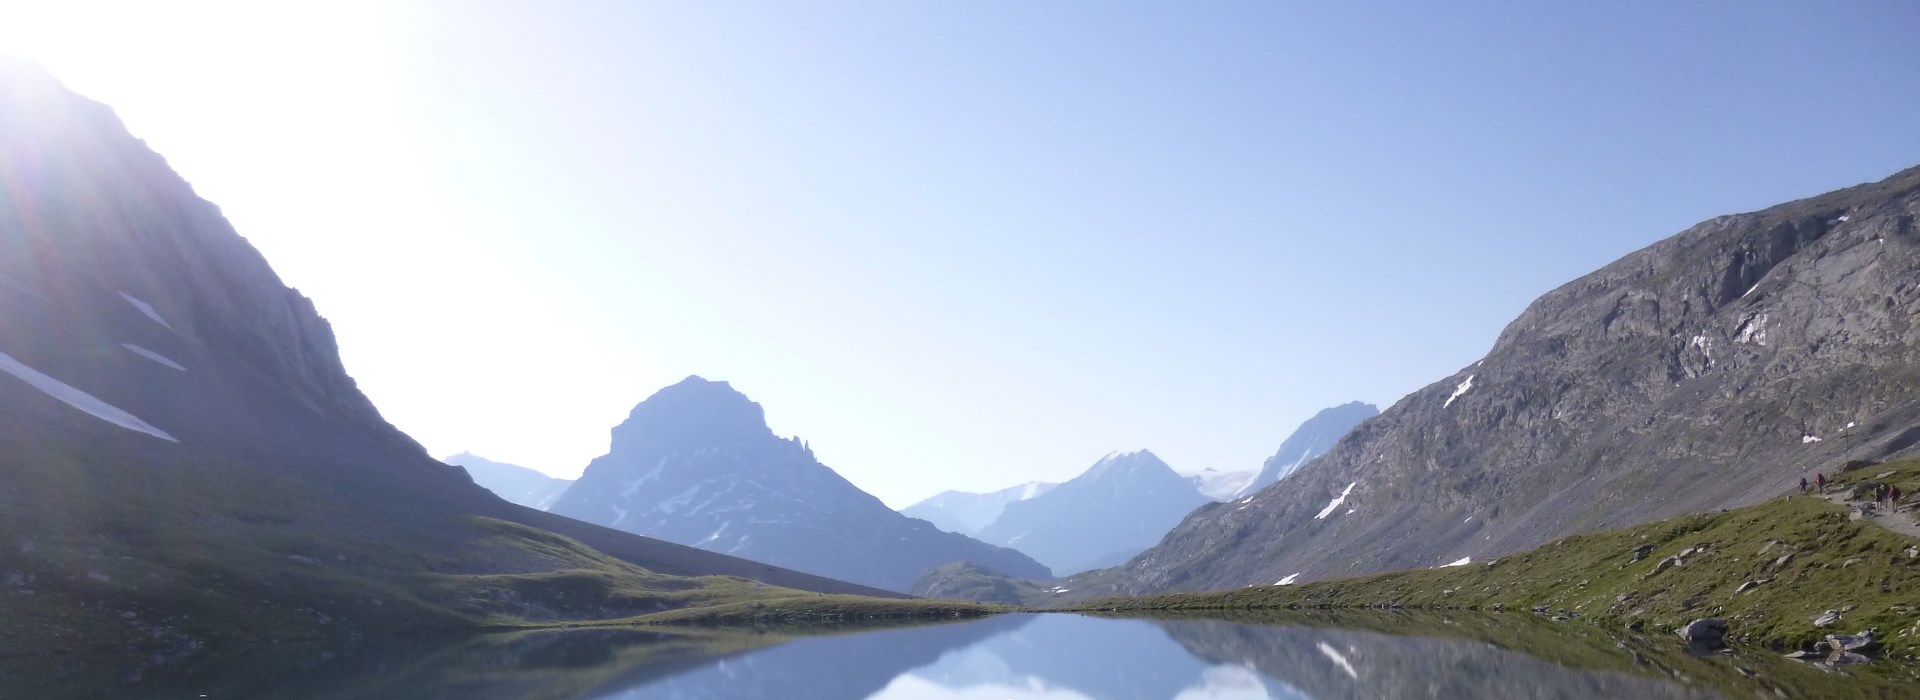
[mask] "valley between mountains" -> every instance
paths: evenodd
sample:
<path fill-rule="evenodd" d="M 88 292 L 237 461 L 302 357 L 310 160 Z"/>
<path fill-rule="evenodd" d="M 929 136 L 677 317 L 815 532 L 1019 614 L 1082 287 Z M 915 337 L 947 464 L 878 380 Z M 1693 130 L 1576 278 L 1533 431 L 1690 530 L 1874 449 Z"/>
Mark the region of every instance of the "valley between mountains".
<path fill-rule="evenodd" d="M 1833 633 L 1871 627 L 1879 656 L 1920 652 L 1920 541 L 1911 536 L 1920 474 L 1920 167 L 1869 183 L 1700 223 L 1542 295 L 1504 329 L 1484 356 L 1384 407 L 1351 401 L 1264 436 L 1277 451 L 1261 465 L 1170 465 L 1145 446 L 1115 445 L 1064 482 L 1011 484 L 990 494 L 949 491 L 895 511 L 823 462 L 805 438 L 775 434 L 748 387 L 696 375 L 642 397 L 608 435 L 607 449 L 570 480 L 465 452 L 438 459 L 385 418 L 347 372 L 330 325 L 221 214 L 103 105 L 78 96 L 32 66 L 0 61 L 0 465 L 0 655 L 139 649 L 180 653 L 240 643 L 583 625 L 811 626 L 983 616 L 1019 608 L 1171 612 L 1371 606 L 1498 609 L 1668 633 L 1714 618 L 1733 642 L 1809 652 Z M 1800 479 L 1832 478 L 1828 499 L 1800 492 Z"/>

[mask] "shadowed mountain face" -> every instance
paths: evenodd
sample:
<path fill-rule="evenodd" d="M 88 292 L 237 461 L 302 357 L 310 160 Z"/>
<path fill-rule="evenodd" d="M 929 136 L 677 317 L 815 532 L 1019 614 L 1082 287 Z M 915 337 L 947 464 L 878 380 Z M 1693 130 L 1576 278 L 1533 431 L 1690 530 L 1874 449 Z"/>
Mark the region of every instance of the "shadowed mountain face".
<path fill-rule="evenodd" d="M 1340 406 L 1324 409 L 1298 427 L 1282 444 L 1276 454 L 1266 460 L 1256 476 L 1235 495 L 1244 496 L 1258 491 L 1277 482 L 1333 448 L 1336 443 L 1360 423 L 1379 414 L 1377 407 L 1361 402 L 1352 402 Z"/>
<path fill-rule="evenodd" d="M 382 418 L 344 370 L 329 327 L 306 298 L 284 286 L 262 256 L 156 154 L 128 134 L 108 108 L 72 94 L 36 68 L 0 60 L 0 446 L 0 653 L 16 645 L 37 651 L 82 644 L 185 643 L 219 637 L 368 632 L 398 626 L 459 626 L 481 611 L 453 601 L 472 574 L 524 574 L 592 566 L 631 574 L 633 563 L 666 574 L 754 573 L 795 587 L 848 591 L 871 590 L 786 571 L 599 528 L 505 503 L 472 483 L 459 469 L 438 462 Z M 599 551 L 556 544 L 562 534 Z M 528 538 L 549 540 L 537 553 Z"/>
<path fill-rule="evenodd" d="M 1054 488 L 1057 484 L 1032 482 L 984 494 L 955 491 L 947 491 L 901 510 L 902 514 L 927 521 L 946 531 L 972 536 L 993 522 L 1003 511 L 1007 504 L 1034 498 Z"/>
<path fill-rule="evenodd" d="M 573 484 L 572 480 L 555 478 L 533 469 L 489 460 L 466 452 L 443 458 L 444 463 L 463 468 L 476 484 L 511 502 L 540 510 L 547 510 Z"/>
<path fill-rule="evenodd" d="M 618 529 L 896 591 L 907 591 L 926 570 L 961 560 L 1024 578 L 1051 578 L 1047 569 L 1016 551 L 995 547 L 897 513 L 817 461 L 809 448 L 796 439 L 779 439 L 766 425 L 762 408 L 727 384 L 693 377 L 660 391 L 637 406 L 627 420 L 613 430 L 611 452 L 591 462 L 580 480 L 553 506 L 552 512 Z"/>
<path fill-rule="evenodd" d="M 1792 489 L 1799 478 L 1853 459 L 1876 459 L 1913 450 L 1920 436 L 1920 236 L 1920 167 L 1887 179 L 1745 215 L 1719 216 L 1540 297 L 1505 330 L 1484 359 L 1411 394 L 1288 478 L 1284 488 L 1265 488 L 1241 507 L 1231 503 L 1198 510 L 1155 548 L 1123 566 L 1072 586 L 1089 594 L 1216 589 L 1271 583 L 1297 573 L 1301 581 L 1496 557 L 1572 534 L 1757 502 Z"/>
<path fill-rule="evenodd" d="M 979 533 L 984 540 L 1023 551 L 1062 573 L 1117 564 L 1153 544 L 1191 510 L 1211 500 L 1199 493 L 1191 482 L 1148 451 L 1109 454 L 1079 476 L 1035 498 L 1008 504 L 999 518 Z"/>

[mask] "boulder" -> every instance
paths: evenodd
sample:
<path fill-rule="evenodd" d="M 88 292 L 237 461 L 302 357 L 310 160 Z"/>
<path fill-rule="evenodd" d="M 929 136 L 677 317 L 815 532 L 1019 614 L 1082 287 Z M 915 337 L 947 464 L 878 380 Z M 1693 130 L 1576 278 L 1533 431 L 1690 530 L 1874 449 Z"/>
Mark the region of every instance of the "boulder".
<path fill-rule="evenodd" d="M 1684 560 L 1677 556 L 1670 556 L 1660 561 L 1647 575 L 1649 577 L 1657 575 L 1674 566 L 1684 565 Z"/>
<path fill-rule="evenodd" d="M 1817 627 L 1824 627 L 1831 626 L 1840 622 L 1842 618 L 1838 611 L 1830 609 L 1817 616 L 1812 619 L 1812 624 Z"/>
<path fill-rule="evenodd" d="M 1735 594 L 1745 593 L 1769 582 L 1769 579 L 1754 579 L 1743 582 L 1740 586 L 1736 588 Z"/>
<path fill-rule="evenodd" d="M 1831 649 L 1853 652 L 1869 652 L 1879 648 L 1879 643 L 1875 635 L 1875 630 L 1869 629 L 1854 635 L 1838 635 L 1834 634 L 1826 635 L 1825 639 Z"/>
<path fill-rule="evenodd" d="M 1697 648 L 1716 649 L 1725 646 L 1724 641 L 1727 631 L 1727 625 L 1724 619 L 1713 617 L 1696 619 L 1679 629 L 1680 636 L 1687 640 L 1690 646 Z"/>

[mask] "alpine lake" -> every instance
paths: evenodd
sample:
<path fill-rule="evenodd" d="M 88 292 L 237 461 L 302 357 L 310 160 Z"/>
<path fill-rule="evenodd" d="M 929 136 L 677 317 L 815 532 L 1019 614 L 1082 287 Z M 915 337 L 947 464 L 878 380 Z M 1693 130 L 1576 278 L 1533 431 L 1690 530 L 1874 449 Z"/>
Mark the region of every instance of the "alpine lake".
<path fill-rule="evenodd" d="M 1068 614 L 1015 614 L 948 623 L 837 630 L 621 628 L 532 631 L 474 637 L 369 640 L 343 648 L 284 643 L 184 656 L 46 656 L 0 659 L 0 698 L 319 698 L 531 700 L 681 698 L 820 700 L 1267 700 L 1376 698 L 1920 698 L 1920 682 L 1909 667 L 1884 663 L 1840 668 L 1791 661 L 1765 648 L 1693 655 L 1668 635 L 1640 635 L 1578 623 L 1557 623 L 1532 615 L 1398 611 L 1292 611 L 1246 617 L 1116 618 Z"/>

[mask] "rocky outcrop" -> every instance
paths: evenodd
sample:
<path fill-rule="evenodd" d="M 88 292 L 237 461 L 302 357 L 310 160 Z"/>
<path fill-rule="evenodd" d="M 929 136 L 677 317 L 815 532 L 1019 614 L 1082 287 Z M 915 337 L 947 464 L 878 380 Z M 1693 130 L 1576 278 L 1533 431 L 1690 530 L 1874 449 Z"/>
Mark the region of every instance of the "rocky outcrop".
<path fill-rule="evenodd" d="M 926 570 L 954 562 L 968 562 L 1024 578 L 1051 579 L 1049 570 L 1020 553 L 947 532 L 895 512 L 818 461 L 804 441 L 775 436 L 766 425 L 763 408 L 727 384 L 691 376 L 640 403 L 625 422 L 613 429 L 610 453 L 593 461 L 550 511 L 616 529 L 895 591 L 906 592 Z"/>
<path fill-rule="evenodd" d="M 1542 296 L 1504 330 L 1484 359 L 1407 396 L 1288 479 L 1288 488 L 1261 490 L 1244 508 L 1231 504 L 1201 508 L 1156 547 L 1084 589 L 1101 594 L 1210 589 L 1266 583 L 1297 572 L 1306 580 L 1492 558 L 1571 534 L 1756 502 L 1794 489 L 1800 476 L 1846 462 L 1914 451 L 1920 438 L 1920 276 L 1920 167 L 1890 178 L 1749 214 L 1717 217 Z"/>

